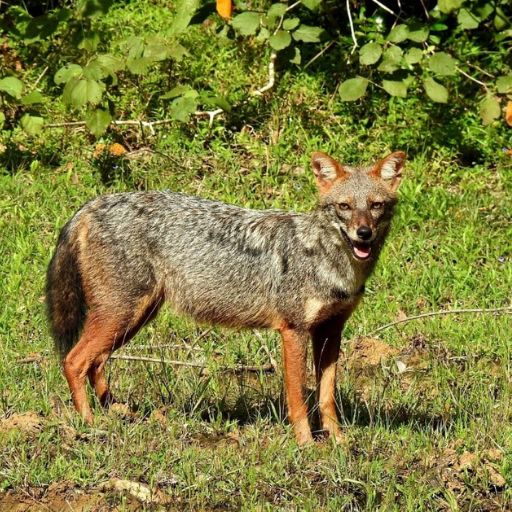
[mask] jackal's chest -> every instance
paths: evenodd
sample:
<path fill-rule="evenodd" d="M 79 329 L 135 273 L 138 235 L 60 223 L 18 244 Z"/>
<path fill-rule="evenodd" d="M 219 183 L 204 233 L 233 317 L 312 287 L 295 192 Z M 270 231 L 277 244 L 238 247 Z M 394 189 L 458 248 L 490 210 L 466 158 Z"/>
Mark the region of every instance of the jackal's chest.
<path fill-rule="evenodd" d="M 337 299 L 315 298 L 309 298 L 305 301 L 304 308 L 304 320 L 307 325 L 312 326 L 323 322 L 329 319 L 351 311 L 355 308 L 362 296 L 362 292 L 356 295 Z"/>

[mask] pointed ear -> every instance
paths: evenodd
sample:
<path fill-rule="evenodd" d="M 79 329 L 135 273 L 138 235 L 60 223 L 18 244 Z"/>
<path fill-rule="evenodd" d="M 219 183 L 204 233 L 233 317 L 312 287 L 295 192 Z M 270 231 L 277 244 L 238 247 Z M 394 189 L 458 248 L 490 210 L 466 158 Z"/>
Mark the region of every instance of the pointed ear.
<path fill-rule="evenodd" d="M 315 152 L 312 156 L 312 165 L 315 176 L 318 189 L 322 194 L 327 192 L 332 186 L 337 179 L 345 179 L 348 174 L 347 170 L 338 162 L 328 155 L 322 152 Z"/>
<path fill-rule="evenodd" d="M 400 183 L 402 176 L 402 171 L 406 157 L 406 153 L 399 151 L 391 154 L 377 163 L 370 172 L 370 174 L 386 182 L 392 191 L 396 191 Z"/>

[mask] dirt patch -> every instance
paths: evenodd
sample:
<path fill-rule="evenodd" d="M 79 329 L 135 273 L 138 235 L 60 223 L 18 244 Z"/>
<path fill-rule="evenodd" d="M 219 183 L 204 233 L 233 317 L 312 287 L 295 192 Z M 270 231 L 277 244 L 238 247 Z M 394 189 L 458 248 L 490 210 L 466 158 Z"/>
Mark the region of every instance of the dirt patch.
<path fill-rule="evenodd" d="M 445 487 L 455 492 L 463 491 L 466 487 L 465 480 L 469 477 L 475 478 L 482 482 L 492 492 L 503 490 L 506 485 L 506 481 L 499 471 L 498 464 L 503 459 L 503 453 L 496 449 L 490 449 L 478 454 L 468 451 L 457 453 L 456 449 L 449 447 L 439 454 L 433 455 L 426 460 L 426 467 L 435 471 Z"/>
<path fill-rule="evenodd" d="M 355 371 L 371 370 L 379 366 L 387 360 L 391 359 L 399 353 L 398 349 L 392 347 L 381 340 L 374 338 L 363 337 L 355 340 L 350 344 L 348 363 L 349 368 Z"/>
<path fill-rule="evenodd" d="M 8 434 L 14 431 L 18 431 L 23 433 L 30 434 L 38 431 L 42 429 L 44 422 L 44 418 L 36 413 L 34 412 L 24 412 L 26 413 L 15 414 L 0 420 L 0 435 L 4 434 Z"/>
<path fill-rule="evenodd" d="M 97 488 L 85 489 L 78 488 L 71 482 L 57 482 L 47 487 L 31 487 L 23 489 L 10 490 L 4 493 L 0 493 L 0 510 L 12 512 L 46 512 L 50 511 L 60 512 L 64 511 L 83 512 L 99 512 L 134 511 L 144 509 L 148 506 L 157 506 L 166 505 L 166 510 L 176 510 L 172 505 L 169 498 L 159 490 L 150 490 L 146 485 L 125 480 L 113 479 Z"/>

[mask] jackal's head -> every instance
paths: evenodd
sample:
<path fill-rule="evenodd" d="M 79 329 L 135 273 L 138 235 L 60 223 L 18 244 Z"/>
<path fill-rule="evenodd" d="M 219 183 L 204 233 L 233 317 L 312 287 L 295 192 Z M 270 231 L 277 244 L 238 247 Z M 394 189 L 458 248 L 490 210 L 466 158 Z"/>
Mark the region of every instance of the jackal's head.
<path fill-rule="evenodd" d="M 317 152 L 312 155 L 312 163 L 320 196 L 320 206 L 329 216 L 333 223 L 352 250 L 353 257 L 361 261 L 371 259 L 373 247 L 384 239 L 388 229 L 397 198 L 396 194 L 402 175 L 402 171 L 406 155 L 402 152 L 395 152 L 368 168 L 352 168 L 341 164 L 325 153 Z"/>

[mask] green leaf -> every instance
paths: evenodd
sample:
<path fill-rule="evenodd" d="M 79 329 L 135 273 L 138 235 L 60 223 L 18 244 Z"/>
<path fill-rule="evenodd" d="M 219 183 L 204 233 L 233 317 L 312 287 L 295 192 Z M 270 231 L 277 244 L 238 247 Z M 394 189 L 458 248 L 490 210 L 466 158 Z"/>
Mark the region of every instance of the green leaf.
<path fill-rule="evenodd" d="M 181 33 L 185 31 L 189 25 L 194 15 L 200 4 L 200 0 L 178 0 L 176 8 L 176 16 L 171 24 L 170 31 L 171 34 L 176 35 Z"/>
<path fill-rule="evenodd" d="M 313 43 L 320 41 L 320 37 L 323 32 L 322 28 L 301 24 L 293 33 L 293 37 L 296 41 L 300 41 L 308 43 L 308 42 Z"/>
<path fill-rule="evenodd" d="M 100 102 L 102 97 L 103 92 L 105 89 L 105 85 L 101 82 L 96 81 L 88 78 L 81 78 L 73 77 L 66 85 L 63 92 L 63 101 L 67 104 L 79 108 L 87 103 L 94 105 Z"/>
<path fill-rule="evenodd" d="M 80 14 L 82 17 L 89 18 L 98 16 L 107 13 L 112 3 L 112 0 L 85 0 L 81 2 L 77 2 L 80 7 Z"/>
<path fill-rule="evenodd" d="M 1 110 L 0 112 L 0 130 L 2 129 L 5 121 L 5 115 Z"/>
<path fill-rule="evenodd" d="M 57 30 L 59 23 L 58 17 L 51 13 L 38 16 L 30 19 L 25 27 L 23 34 L 23 39 L 25 44 L 30 44 L 50 37 Z"/>
<path fill-rule="evenodd" d="M 126 62 L 128 70 L 132 73 L 138 75 L 146 74 L 152 62 L 150 59 L 143 57 L 137 58 L 128 58 Z"/>
<path fill-rule="evenodd" d="M 383 80 L 382 85 L 385 91 L 392 96 L 403 97 L 404 99 L 407 95 L 407 86 L 403 81 L 399 81 Z"/>
<path fill-rule="evenodd" d="M 169 53 L 169 57 L 173 59 L 177 62 L 180 62 L 183 58 L 185 56 L 189 55 L 188 51 L 185 47 L 180 44 L 176 42 L 171 43 L 168 48 Z"/>
<path fill-rule="evenodd" d="M 300 19 L 296 17 L 292 17 L 294 18 L 288 18 L 283 21 L 283 29 L 286 30 L 293 30 L 298 27 L 300 23 Z"/>
<path fill-rule="evenodd" d="M 456 65 L 457 61 L 452 57 L 448 54 L 444 52 L 438 52 L 430 57 L 429 62 L 429 67 L 435 74 L 443 76 L 450 76 L 456 74 Z"/>
<path fill-rule="evenodd" d="M 457 20 L 461 28 L 468 30 L 474 29 L 478 27 L 480 22 L 479 18 L 469 11 L 468 9 L 462 8 L 459 12 L 457 16 Z"/>
<path fill-rule="evenodd" d="M 463 4 L 464 0 L 439 0 L 438 2 L 438 6 L 439 10 L 443 13 L 449 13 L 454 10 L 457 9 Z"/>
<path fill-rule="evenodd" d="M 406 53 L 404 57 L 406 62 L 411 65 L 421 62 L 423 58 L 423 51 L 418 48 L 413 47 L 409 49 Z"/>
<path fill-rule="evenodd" d="M 90 79 L 94 80 L 98 80 L 104 78 L 110 74 L 101 66 L 99 65 L 96 59 L 91 60 L 83 69 L 83 76 Z"/>
<path fill-rule="evenodd" d="M 277 51 L 282 50 L 286 48 L 290 45 L 292 40 L 291 36 L 289 32 L 283 30 L 279 30 L 273 35 L 269 39 L 269 43 L 272 48 Z"/>
<path fill-rule="evenodd" d="M 178 85 L 173 88 L 166 93 L 161 96 L 160 95 L 160 99 L 171 99 L 188 94 L 189 95 L 191 95 L 192 91 L 195 92 L 195 93 L 197 97 L 197 93 L 191 86 L 187 85 Z"/>
<path fill-rule="evenodd" d="M 95 109 L 87 113 L 85 121 L 87 126 L 93 135 L 97 137 L 101 135 L 105 132 L 109 125 L 112 119 L 110 112 L 108 110 L 100 109 Z"/>
<path fill-rule="evenodd" d="M 141 58 L 144 50 L 144 41 L 141 37 L 135 36 L 130 36 L 125 42 L 126 46 L 128 49 L 128 53 L 127 58 L 130 59 Z"/>
<path fill-rule="evenodd" d="M 257 36 L 256 35 L 256 40 L 262 42 L 268 40 L 270 37 L 270 33 L 268 29 L 264 27 L 261 27 L 261 28 Z"/>
<path fill-rule="evenodd" d="M 390 32 L 387 37 L 387 40 L 394 43 L 399 43 L 405 41 L 408 37 L 409 33 L 409 29 L 407 25 L 403 24 L 399 24 L 392 28 Z"/>
<path fill-rule="evenodd" d="M 301 2 L 304 6 L 310 10 L 314 11 L 318 9 L 322 2 L 322 0 L 301 0 Z"/>
<path fill-rule="evenodd" d="M 448 90 L 442 85 L 437 82 L 431 78 L 428 78 L 423 81 L 424 88 L 427 95 L 432 101 L 439 103 L 447 103 L 448 99 Z"/>
<path fill-rule="evenodd" d="M 96 31 L 91 31 L 84 34 L 81 40 L 78 45 L 78 49 L 83 49 L 90 52 L 94 52 L 97 48 L 100 42 L 100 34 Z"/>
<path fill-rule="evenodd" d="M 505 29 L 506 27 L 510 25 L 510 21 L 508 20 L 507 16 L 501 8 L 502 7 L 496 6 L 496 14 L 494 18 L 493 23 L 494 26 L 497 31 L 501 31 Z"/>
<path fill-rule="evenodd" d="M 166 40 L 160 37 L 151 37 L 146 40 L 146 44 L 143 51 L 143 57 L 147 58 L 155 62 L 162 61 L 168 58 L 169 54 L 169 49 Z"/>
<path fill-rule="evenodd" d="M 445 31 L 449 28 L 445 23 L 438 22 L 431 25 L 430 24 L 430 29 L 432 32 Z"/>
<path fill-rule="evenodd" d="M 38 91 L 32 91 L 26 95 L 21 98 L 21 104 L 26 105 L 30 105 L 40 103 L 42 103 L 44 99 L 43 95 Z"/>
<path fill-rule="evenodd" d="M 482 21 L 486 19 L 494 12 L 495 8 L 494 2 L 489 1 L 480 6 L 476 8 L 477 13 L 479 17 Z"/>
<path fill-rule="evenodd" d="M 403 52 L 401 48 L 397 46 L 391 46 L 384 51 L 383 56 L 381 63 L 378 67 L 378 70 L 389 73 L 396 71 L 400 67 L 402 58 Z"/>
<path fill-rule="evenodd" d="M 341 83 L 339 90 L 340 97 L 342 101 L 355 101 L 362 97 L 366 92 L 368 84 L 368 79 L 361 77 L 357 77 L 355 78 L 349 79 Z"/>
<path fill-rule="evenodd" d="M 500 117 L 501 113 L 500 103 L 499 98 L 493 95 L 488 95 L 481 101 L 479 109 L 481 117 L 484 125 L 488 125 L 494 120 Z"/>
<path fill-rule="evenodd" d="M 273 19 L 279 17 L 279 18 L 285 14 L 287 9 L 287 5 L 283 3 L 273 3 L 267 12 L 267 17 Z"/>
<path fill-rule="evenodd" d="M 54 76 L 54 82 L 58 85 L 63 83 L 67 83 L 70 79 L 79 75 L 82 73 L 82 66 L 75 64 L 67 64 L 59 69 Z"/>
<path fill-rule="evenodd" d="M 170 107 L 170 114 L 172 118 L 183 122 L 187 122 L 192 114 L 197 110 L 197 102 L 195 98 L 185 96 L 181 96 L 173 101 Z"/>
<path fill-rule="evenodd" d="M 425 42 L 427 40 L 429 33 L 429 27 L 415 23 L 409 24 L 409 31 L 407 37 L 408 40 L 419 43 Z"/>
<path fill-rule="evenodd" d="M 297 64 L 295 65 L 300 65 L 301 63 L 301 53 L 299 49 L 299 48 L 296 47 L 292 50 L 294 50 L 294 56 L 290 59 L 290 63 Z"/>
<path fill-rule="evenodd" d="M 496 86 L 498 93 L 503 94 L 511 93 L 512 91 L 512 74 L 508 74 L 510 75 L 506 75 L 498 77 L 496 81 Z"/>
<path fill-rule="evenodd" d="M 245 12 L 235 16 L 232 20 L 232 24 L 233 28 L 239 32 L 240 34 L 245 36 L 254 35 L 260 25 L 260 14 L 253 12 Z"/>
<path fill-rule="evenodd" d="M 108 54 L 99 54 L 94 60 L 107 72 L 111 75 L 125 68 L 125 65 L 123 60 L 112 55 Z"/>
<path fill-rule="evenodd" d="M 24 114 L 21 119 L 20 122 L 22 128 L 27 134 L 31 135 L 35 135 L 40 132 L 44 124 L 44 120 L 42 117 L 34 116 L 28 114 Z"/>
<path fill-rule="evenodd" d="M 19 99 L 21 96 L 23 88 L 23 82 L 17 78 L 9 76 L 0 80 L 0 91 L 2 91 L 17 99 Z"/>
<path fill-rule="evenodd" d="M 382 48 L 380 44 L 375 42 L 370 42 L 361 47 L 359 54 L 359 60 L 362 65 L 372 65 L 376 63 L 380 58 L 382 54 Z"/>
<path fill-rule="evenodd" d="M 222 109 L 227 112 L 231 111 L 231 106 L 227 100 L 223 97 L 208 93 L 203 92 L 199 95 L 199 99 L 205 106 L 212 107 L 217 107 Z"/>

